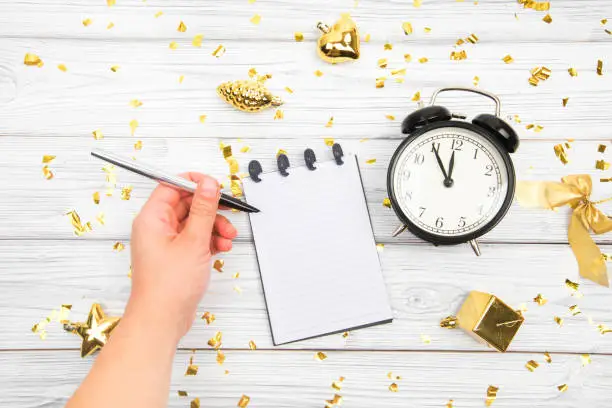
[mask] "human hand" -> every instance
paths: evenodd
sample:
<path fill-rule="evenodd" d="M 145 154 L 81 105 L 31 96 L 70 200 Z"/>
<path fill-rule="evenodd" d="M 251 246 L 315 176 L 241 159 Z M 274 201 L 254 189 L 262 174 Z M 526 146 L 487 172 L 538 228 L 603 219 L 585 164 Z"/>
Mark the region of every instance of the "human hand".
<path fill-rule="evenodd" d="M 126 313 L 143 319 L 152 317 L 150 324 L 159 325 L 159 329 L 165 331 L 171 330 L 177 342 L 189 329 L 193 322 L 198 304 L 207 288 L 210 276 L 212 256 L 218 252 L 226 252 L 232 248 L 232 240 L 237 236 L 237 231 L 226 217 L 217 214 L 220 195 L 218 182 L 214 178 L 194 172 L 181 175 L 199 184 L 196 191 L 192 194 L 161 185 L 156 188 L 133 223 L 131 241 L 132 269 L 132 290 Z"/>

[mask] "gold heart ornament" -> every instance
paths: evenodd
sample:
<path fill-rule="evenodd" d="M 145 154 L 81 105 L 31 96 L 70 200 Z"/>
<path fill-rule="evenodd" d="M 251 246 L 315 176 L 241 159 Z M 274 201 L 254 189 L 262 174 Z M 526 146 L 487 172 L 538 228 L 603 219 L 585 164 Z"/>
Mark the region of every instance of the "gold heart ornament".
<path fill-rule="evenodd" d="M 331 27 L 321 22 L 317 23 L 317 28 L 323 32 L 318 41 L 317 51 L 320 58 L 329 63 L 338 63 L 358 59 L 360 55 L 360 39 L 356 24 L 348 14 L 342 14 L 341 18 Z"/>

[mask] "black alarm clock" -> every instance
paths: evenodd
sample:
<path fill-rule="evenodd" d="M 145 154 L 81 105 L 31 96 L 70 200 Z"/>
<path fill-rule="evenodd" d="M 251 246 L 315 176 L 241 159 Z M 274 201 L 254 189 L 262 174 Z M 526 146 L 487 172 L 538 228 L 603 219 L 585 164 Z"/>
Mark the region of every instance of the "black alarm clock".
<path fill-rule="evenodd" d="M 496 95 L 477 89 L 458 87 L 438 89 L 432 96 L 431 105 L 409 114 L 402 123 L 402 133 L 408 135 L 399 146 L 391 159 L 387 179 L 387 188 L 392 207 L 402 224 L 393 232 L 394 237 L 407 229 L 417 236 L 436 245 L 450 245 L 469 242 L 476 254 L 480 256 L 480 249 L 476 240 L 497 225 L 506 214 L 513 200 L 516 182 L 515 173 L 510 154 L 516 151 L 519 145 L 519 138 L 511 126 L 500 118 L 501 103 Z M 435 105 L 436 96 L 445 91 L 462 91 L 476 93 L 492 99 L 496 104 L 495 114 L 480 114 L 468 122 L 465 116 L 451 113 L 447 108 Z"/>

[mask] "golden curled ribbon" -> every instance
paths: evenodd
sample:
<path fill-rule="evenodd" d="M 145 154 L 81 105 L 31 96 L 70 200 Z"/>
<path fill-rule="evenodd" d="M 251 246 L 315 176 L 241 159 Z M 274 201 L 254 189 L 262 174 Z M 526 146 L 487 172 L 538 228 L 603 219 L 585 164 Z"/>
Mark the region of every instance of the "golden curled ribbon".
<path fill-rule="evenodd" d="M 590 235 L 590 231 L 596 234 L 606 233 L 612 230 L 612 221 L 603 212 L 596 208 L 596 204 L 612 200 L 612 197 L 604 200 L 596 201 L 591 201 L 590 197 L 592 190 L 592 183 L 590 175 L 570 175 L 562 178 L 560 182 L 521 181 L 517 183 L 516 197 L 519 204 L 525 207 L 552 209 L 566 205 L 570 206 L 573 210 L 568 230 L 568 240 L 578 263 L 580 276 L 604 286 L 609 286 L 607 269 L 604 257 Z"/>

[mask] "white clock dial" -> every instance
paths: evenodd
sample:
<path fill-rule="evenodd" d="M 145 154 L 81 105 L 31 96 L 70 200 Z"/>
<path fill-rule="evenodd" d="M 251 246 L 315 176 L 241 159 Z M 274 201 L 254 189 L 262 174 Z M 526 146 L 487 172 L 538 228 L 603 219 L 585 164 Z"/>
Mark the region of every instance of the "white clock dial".
<path fill-rule="evenodd" d="M 394 191 L 395 200 L 399 208 L 414 225 L 430 234 L 447 237 L 461 236 L 475 232 L 492 221 L 501 210 L 508 192 L 509 169 L 497 147 L 482 135 L 468 129 L 457 127 L 441 127 L 433 129 L 413 138 L 398 155 L 392 173 L 391 183 Z M 441 164 L 436 158 L 437 151 Z"/>

